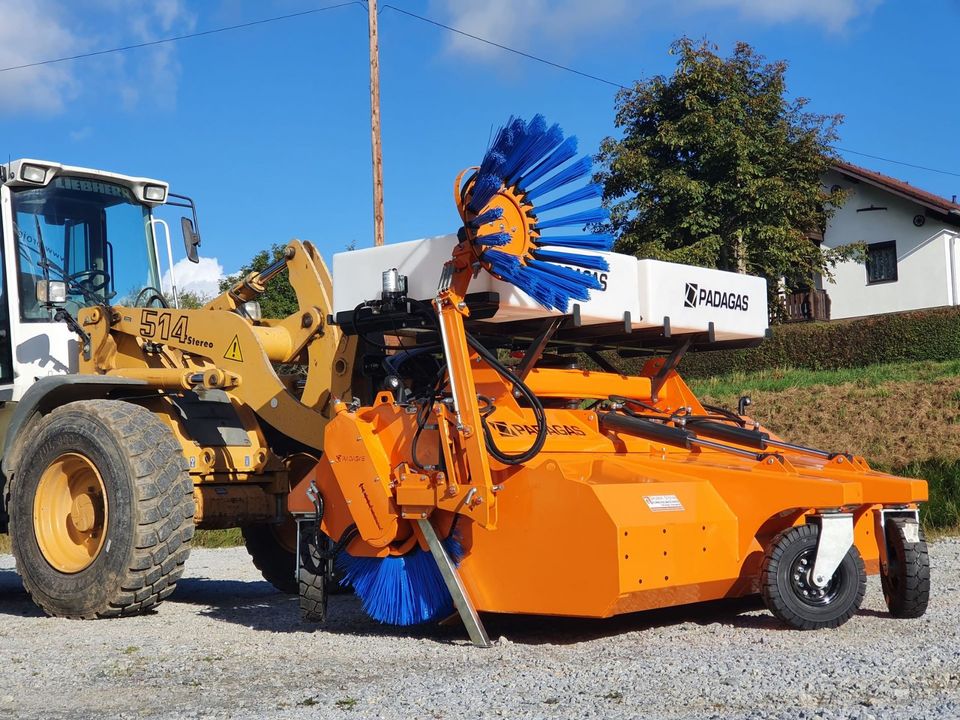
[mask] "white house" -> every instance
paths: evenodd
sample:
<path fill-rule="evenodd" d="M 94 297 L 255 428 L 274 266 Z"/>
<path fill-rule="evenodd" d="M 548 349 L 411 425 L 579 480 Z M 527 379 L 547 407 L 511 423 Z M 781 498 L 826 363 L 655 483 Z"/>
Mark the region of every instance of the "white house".
<path fill-rule="evenodd" d="M 833 283 L 819 280 L 801 312 L 822 319 L 827 306 L 831 320 L 924 308 L 960 305 L 960 204 L 917 188 L 897 179 L 844 162 L 839 162 L 823 177 L 826 187 L 838 185 L 847 191 L 847 200 L 830 221 L 822 237 L 822 244 L 828 248 L 855 242 L 867 243 L 868 256 L 865 263 L 847 262 L 836 266 Z M 801 308 L 798 303 L 792 314 Z"/>

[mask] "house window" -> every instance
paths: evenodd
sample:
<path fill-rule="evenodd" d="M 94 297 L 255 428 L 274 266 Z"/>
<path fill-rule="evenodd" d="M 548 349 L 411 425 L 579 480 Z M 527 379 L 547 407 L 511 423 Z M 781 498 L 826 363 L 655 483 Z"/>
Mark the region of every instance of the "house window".
<path fill-rule="evenodd" d="M 898 277 L 897 268 L 897 253 L 895 240 L 881 243 L 868 244 L 867 249 L 867 259 L 866 263 L 867 283 L 871 284 L 897 281 Z"/>

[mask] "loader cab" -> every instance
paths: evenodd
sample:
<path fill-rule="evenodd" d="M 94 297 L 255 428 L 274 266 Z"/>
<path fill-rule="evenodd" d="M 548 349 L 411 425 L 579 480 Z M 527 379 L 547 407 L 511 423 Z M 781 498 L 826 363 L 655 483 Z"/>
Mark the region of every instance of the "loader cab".
<path fill-rule="evenodd" d="M 54 321 L 54 308 L 38 299 L 38 286 L 49 288 L 48 282 L 64 283 L 66 297 L 59 305 L 75 317 L 81 308 L 105 303 L 128 306 L 155 302 L 161 286 L 156 230 L 167 226 L 153 217 L 153 209 L 167 201 L 167 183 L 41 161 L 21 160 L 0 166 L 0 245 L 2 252 L 0 279 L 0 401 L 15 401 L 41 376 L 77 372 L 78 339 L 65 323 Z"/>

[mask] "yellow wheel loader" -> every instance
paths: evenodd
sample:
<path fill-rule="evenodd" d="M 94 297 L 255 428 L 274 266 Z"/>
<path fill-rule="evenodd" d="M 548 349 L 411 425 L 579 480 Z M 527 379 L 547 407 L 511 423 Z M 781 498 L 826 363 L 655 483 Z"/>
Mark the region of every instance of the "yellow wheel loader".
<path fill-rule="evenodd" d="M 171 593 L 187 559 L 194 528 L 241 527 L 254 563 L 279 590 L 296 593 L 297 534 L 284 503 L 291 482 L 312 469 L 320 452 L 331 389 L 350 381 L 352 357 L 334 358 L 341 334 L 326 325 L 331 281 L 319 255 L 309 243 L 291 243 L 284 258 L 259 276 L 254 274 L 201 310 L 179 310 L 168 225 L 153 214 L 163 204 L 191 208 L 193 215 L 182 220 L 187 256 L 196 261 L 199 242 L 193 200 L 170 193 L 165 182 L 34 160 L 20 160 L 0 166 L 3 266 L 0 282 L 0 434 L 2 438 L 3 500 L 0 530 L 10 534 L 18 571 L 34 601 L 51 615 L 87 618 L 128 614 L 151 608 Z M 255 300 L 270 277 L 287 269 L 303 310 L 285 321 L 259 321 Z M 273 367 L 280 363 L 306 366 L 309 372 L 280 376 Z M 170 294 L 161 291 L 161 252 L 165 248 Z"/>

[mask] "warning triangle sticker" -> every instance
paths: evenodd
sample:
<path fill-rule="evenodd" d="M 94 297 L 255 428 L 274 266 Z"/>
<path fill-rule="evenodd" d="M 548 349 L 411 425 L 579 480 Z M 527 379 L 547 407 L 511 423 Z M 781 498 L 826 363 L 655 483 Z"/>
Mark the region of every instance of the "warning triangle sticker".
<path fill-rule="evenodd" d="M 235 335 L 223 357 L 230 360 L 241 362 L 243 361 L 238 335 Z"/>

